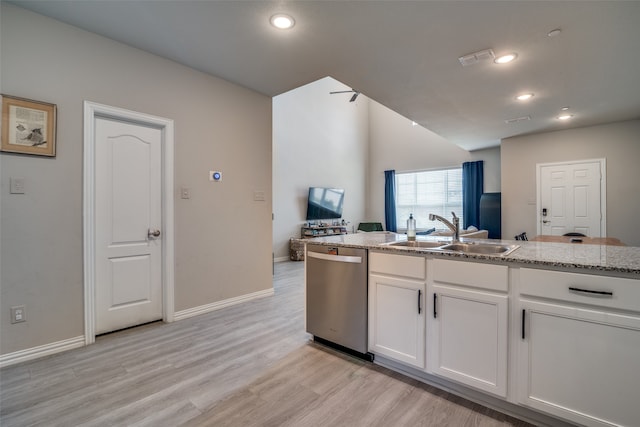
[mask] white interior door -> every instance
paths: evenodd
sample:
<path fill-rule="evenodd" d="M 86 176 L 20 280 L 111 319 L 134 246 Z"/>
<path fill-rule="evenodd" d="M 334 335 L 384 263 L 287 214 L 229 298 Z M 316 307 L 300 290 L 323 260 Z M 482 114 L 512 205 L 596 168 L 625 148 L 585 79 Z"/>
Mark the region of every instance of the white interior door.
<path fill-rule="evenodd" d="M 590 237 L 606 237 L 604 212 L 605 212 L 604 160 L 590 160 L 584 161 L 538 165 L 538 234 L 547 235 L 562 235 L 569 232 L 578 232 Z"/>
<path fill-rule="evenodd" d="M 163 318 L 162 277 L 162 165 L 162 131 L 157 128 L 99 117 L 95 121 L 95 291 L 96 335 Z"/>

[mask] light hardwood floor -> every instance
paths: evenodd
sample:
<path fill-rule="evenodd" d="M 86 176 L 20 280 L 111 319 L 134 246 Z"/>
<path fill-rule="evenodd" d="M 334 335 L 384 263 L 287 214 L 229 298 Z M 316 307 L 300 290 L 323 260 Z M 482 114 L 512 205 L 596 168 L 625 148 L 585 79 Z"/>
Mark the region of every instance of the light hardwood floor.
<path fill-rule="evenodd" d="M 4 427 L 21 426 L 368 426 L 529 426 L 522 422 L 395 373 L 386 369 L 345 355 L 312 342 L 304 330 L 303 262 L 276 263 L 274 281 L 275 295 L 170 324 L 155 323 L 99 337 L 94 345 L 10 367 L 0 369 L 0 425 Z"/>

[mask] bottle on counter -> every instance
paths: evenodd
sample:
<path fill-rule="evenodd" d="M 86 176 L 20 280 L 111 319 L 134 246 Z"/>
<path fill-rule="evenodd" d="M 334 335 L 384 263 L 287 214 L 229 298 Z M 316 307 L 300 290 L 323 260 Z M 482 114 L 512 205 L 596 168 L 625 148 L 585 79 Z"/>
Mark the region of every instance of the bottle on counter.
<path fill-rule="evenodd" d="M 407 236 L 408 240 L 415 240 L 416 238 L 416 222 L 411 212 L 409 219 L 407 221 Z"/>

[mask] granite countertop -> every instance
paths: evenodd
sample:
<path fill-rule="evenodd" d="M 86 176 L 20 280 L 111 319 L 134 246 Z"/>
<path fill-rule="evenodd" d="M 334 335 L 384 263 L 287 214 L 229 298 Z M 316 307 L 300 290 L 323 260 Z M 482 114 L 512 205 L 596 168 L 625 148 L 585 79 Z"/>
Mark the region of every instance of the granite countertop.
<path fill-rule="evenodd" d="M 579 243 L 554 243 L 525 241 L 470 239 L 468 241 L 499 244 L 520 245 L 518 249 L 505 256 L 493 254 L 464 254 L 456 252 L 435 250 L 427 248 L 388 246 L 383 244 L 406 240 L 406 235 L 389 232 L 371 232 L 331 236 L 308 239 L 298 239 L 302 243 L 309 244 L 332 245 L 348 247 L 371 249 L 400 254 L 412 253 L 451 258 L 486 260 L 493 263 L 508 264 L 525 264 L 547 268 L 569 269 L 584 273 L 593 272 L 633 274 L 640 278 L 640 247 L 615 246 L 599 245 Z M 441 236 L 419 236 L 417 240 L 448 242 L 452 239 Z"/>

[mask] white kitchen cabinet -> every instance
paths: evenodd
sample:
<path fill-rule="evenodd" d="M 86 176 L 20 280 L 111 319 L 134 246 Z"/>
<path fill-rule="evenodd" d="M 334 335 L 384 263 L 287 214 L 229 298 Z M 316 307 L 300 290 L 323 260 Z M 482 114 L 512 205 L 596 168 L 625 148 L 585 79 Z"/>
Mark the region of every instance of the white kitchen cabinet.
<path fill-rule="evenodd" d="M 426 258 L 369 252 L 369 351 L 376 354 L 422 369 L 425 367 L 425 314 Z"/>
<path fill-rule="evenodd" d="M 428 283 L 429 306 L 427 354 L 427 371 L 432 373 L 501 397 L 507 397 L 508 313 L 508 268 L 504 266 L 435 259 L 431 261 L 428 268 L 431 273 L 431 278 Z"/>
<path fill-rule="evenodd" d="M 588 275 L 531 269 L 520 269 L 519 310 L 522 322 L 518 346 L 518 402 L 524 405 L 587 426 L 640 426 L 640 415 L 638 387 L 640 379 L 640 280 Z"/>

